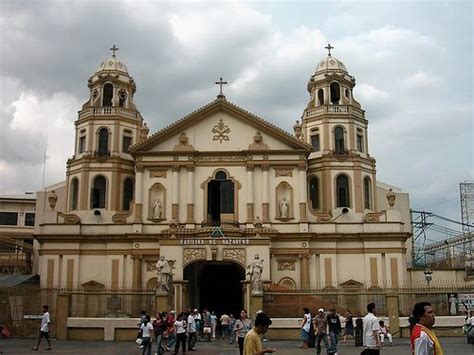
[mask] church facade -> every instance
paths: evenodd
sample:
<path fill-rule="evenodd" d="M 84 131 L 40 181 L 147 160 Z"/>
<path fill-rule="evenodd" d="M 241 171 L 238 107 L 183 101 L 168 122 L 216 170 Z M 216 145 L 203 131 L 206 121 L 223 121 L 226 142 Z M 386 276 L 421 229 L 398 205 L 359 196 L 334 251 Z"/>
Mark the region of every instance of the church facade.
<path fill-rule="evenodd" d="M 125 65 L 115 55 L 115 50 L 113 56 L 104 61 L 88 81 L 90 96 L 79 111 L 75 126 L 74 154 L 67 162 L 65 181 L 38 193 L 35 237 L 39 242 L 39 269 L 42 287 L 84 287 L 92 285 L 114 288 L 131 287 L 139 289 L 156 287 L 156 264 L 161 255 L 169 261 L 172 272 L 173 303 L 178 310 L 184 307 L 219 307 L 221 291 L 237 295 L 230 301 L 237 308 L 248 304 L 249 274 L 247 267 L 257 258 L 262 263 L 261 278 L 265 288 L 274 285 L 291 289 L 338 287 L 345 284 L 372 286 L 398 285 L 408 281 L 406 266 L 411 233 L 408 195 L 396 188 L 377 181 L 375 159 L 369 154 L 368 125 L 364 111 L 353 95 L 355 81 L 341 61 L 329 54 L 318 63 L 308 82 L 309 102 L 292 134 L 230 102 L 221 92 L 215 100 L 151 135 L 134 101 L 136 86 Z"/>

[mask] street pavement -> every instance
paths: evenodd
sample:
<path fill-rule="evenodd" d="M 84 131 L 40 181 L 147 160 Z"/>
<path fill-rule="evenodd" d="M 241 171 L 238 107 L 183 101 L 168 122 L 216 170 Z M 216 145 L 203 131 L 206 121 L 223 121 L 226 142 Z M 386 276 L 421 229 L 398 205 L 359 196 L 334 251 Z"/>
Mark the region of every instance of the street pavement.
<path fill-rule="evenodd" d="M 0 355 L 15 354 L 65 354 L 69 355 L 76 354 L 85 355 L 92 354 L 98 354 L 103 355 L 110 354 L 137 355 L 141 354 L 141 350 L 133 341 L 127 342 L 79 341 L 58 341 L 52 340 L 52 344 L 53 350 L 44 350 L 48 345 L 43 341 L 38 352 L 31 349 L 36 343 L 36 339 L 0 339 Z M 238 348 L 235 344 L 232 345 L 220 340 L 209 342 L 197 342 L 197 351 L 188 351 L 187 353 L 191 355 L 218 355 L 222 354 L 235 355 L 239 355 Z M 270 340 L 263 345 L 277 349 L 276 355 L 312 355 L 316 353 L 314 349 L 300 349 L 301 342 L 295 341 L 274 341 Z M 440 338 L 442 343 L 445 355 L 467 355 L 474 354 L 474 346 L 467 344 L 465 337 L 452 337 L 450 338 Z M 382 355 L 393 355 L 410 354 L 409 339 L 394 339 L 394 345 L 384 347 L 381 352 Z M 352 341 L 347 343 L 340 343 L 338 347 L 338 355 L 351 355 L 360 354 L 361 349 L 355 347 Z M 152 355 L 156 350 L 156 345 L 154 345 Z M 326 354 L 324 347 L 322 354 Z M 172 351 L 165 354 L 172 354 Z"/>

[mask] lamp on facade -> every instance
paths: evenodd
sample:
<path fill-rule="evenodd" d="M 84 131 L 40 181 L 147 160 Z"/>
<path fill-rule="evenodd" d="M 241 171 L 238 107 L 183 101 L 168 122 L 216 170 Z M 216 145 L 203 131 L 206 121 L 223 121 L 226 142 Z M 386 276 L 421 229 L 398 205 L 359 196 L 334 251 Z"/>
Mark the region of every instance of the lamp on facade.
<path fill-rule="evenodd" d="M 427 282 L 429 288 L 430 283 L 432 280 L 432 273 L 434 273 L 430 270 L 429 266 L 424 272 L 426 282 Z"/>

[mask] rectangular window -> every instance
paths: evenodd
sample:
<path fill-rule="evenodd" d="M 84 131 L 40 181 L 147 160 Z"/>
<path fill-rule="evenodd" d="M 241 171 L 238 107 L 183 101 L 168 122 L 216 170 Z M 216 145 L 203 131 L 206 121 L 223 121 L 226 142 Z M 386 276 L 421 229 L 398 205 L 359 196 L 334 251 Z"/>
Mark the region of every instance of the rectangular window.
<path fill-rule="evenodd" d="M 363 137 L 363 135 L 359 135 L 358 133 L 357 138 L 357 150 L 360 152 L 364 152 Z"/>
<path fill-rule="evenodd" d="M 85 136 L 81 136 L 80 138 L 79 136 L 79 154 L 84 153 L 86 149 L 86 138 Z"/>
<path fill-rule="evenodd" d="M 318 134 L 316 134 L 311 136 L 311 140 L 312 150 L 315 151 L 320 151 L 320 135 Z"/>
<path fill-rule="evenodd" d="M 129 149 L 132 144 L 132 137 L 130 136 L 126 136 L 124 135 L 122 139 L 122 152 L 127 153 L 131 152 L 130 151 L 130 149 Z"/>
<path fill-rule="evenodd" d="M 0 225 L 10 225 L 14 226 L 18 225 L 18 213 L 16 212 L 0 212 Z"/>
<path fill-rule="evenodd" d="M 34 226 L 35 224 L 35 213 L 26 213 L 25 216 L 25 226 Z"/>

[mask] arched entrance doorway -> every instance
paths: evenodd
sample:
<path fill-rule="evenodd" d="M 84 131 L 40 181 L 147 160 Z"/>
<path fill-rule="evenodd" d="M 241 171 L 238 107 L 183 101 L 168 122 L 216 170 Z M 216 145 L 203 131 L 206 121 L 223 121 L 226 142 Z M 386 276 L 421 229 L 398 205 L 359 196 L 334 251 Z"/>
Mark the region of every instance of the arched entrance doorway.
<path fill-rule="evenodd" d="M 188 298 L 190 307 L 195 307 L 200 309 L 207 308 L 219 315 L 226 313 L 231 313 L 237 316 L 243 307 L 243 298 L 242 285 L 241 281 L 245 280 L 245 269 L 241 266 L 235 263 L 223 261 L 199 261 L 186 266 L 184 270 L 184 279 L 188 281 Z"/>

